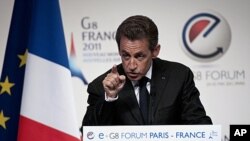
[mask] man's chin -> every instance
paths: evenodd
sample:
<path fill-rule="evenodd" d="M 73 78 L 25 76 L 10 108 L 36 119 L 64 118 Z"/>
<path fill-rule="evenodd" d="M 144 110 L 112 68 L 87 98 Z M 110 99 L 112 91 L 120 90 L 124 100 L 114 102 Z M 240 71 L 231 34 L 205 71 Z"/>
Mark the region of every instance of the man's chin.
<path fill-rule="evenodd" d="M 138 75 L 128 75 L 128 78 L 133 81 L 136 81 L 140 79 L 141 77 Z"/>

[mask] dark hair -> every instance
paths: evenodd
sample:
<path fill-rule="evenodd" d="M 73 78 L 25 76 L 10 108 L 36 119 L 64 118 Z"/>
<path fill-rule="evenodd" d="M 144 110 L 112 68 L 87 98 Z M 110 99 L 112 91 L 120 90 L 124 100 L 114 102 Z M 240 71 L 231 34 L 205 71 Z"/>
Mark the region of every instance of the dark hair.
<path fill-rule="evenodd" d="M 148 41 L 149 45 L 149 49 L 152 50 L 155 48 L 158 43 L 158 31 L 157 27 L 153 21 L 149 18 L 145 16 L 140 15 L 137 15 L 129 17 L 122 22 L 119 26 L 116 33 L 116 41 L 118 45 L 118 46 L 120 50 L 120 41 L 122 36 L 124 36 L 130 40 L 136 40 L 146 38 Z"/>

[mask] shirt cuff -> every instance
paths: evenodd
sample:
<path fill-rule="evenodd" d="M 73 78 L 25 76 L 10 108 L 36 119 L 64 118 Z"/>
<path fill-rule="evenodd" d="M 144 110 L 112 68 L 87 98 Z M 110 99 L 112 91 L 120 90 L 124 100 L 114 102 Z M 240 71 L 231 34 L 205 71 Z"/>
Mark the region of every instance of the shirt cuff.
<path fill-rule="evenodd" d="M 118 96 L 114 97 L 116 98 L 108 97 L 106 93 L 105 94 L 105 101 L 110 102 L 116 101 L 118 98 Z"/>

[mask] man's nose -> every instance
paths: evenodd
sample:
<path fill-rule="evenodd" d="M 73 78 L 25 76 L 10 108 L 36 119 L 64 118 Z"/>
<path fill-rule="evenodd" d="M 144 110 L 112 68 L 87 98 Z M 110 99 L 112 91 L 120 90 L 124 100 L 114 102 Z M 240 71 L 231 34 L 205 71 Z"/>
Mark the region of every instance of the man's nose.
<path fill-rule="evenodd" d="M 137 64 L 135 59 L 131 58 L 129 62 L 129 69 L 131 70 L 135 70 L 137 68 Z"/>

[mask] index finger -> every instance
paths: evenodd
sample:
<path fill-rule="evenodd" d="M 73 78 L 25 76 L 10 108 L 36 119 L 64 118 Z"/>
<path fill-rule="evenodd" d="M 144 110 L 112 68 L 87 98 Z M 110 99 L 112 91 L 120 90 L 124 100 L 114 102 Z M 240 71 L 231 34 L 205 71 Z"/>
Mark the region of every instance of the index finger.
<path fill-rule="evenodd" d="M 117 74 L 118 74 L 117 67 L 116 65 L 113 65 L 111 72 Z"/>

